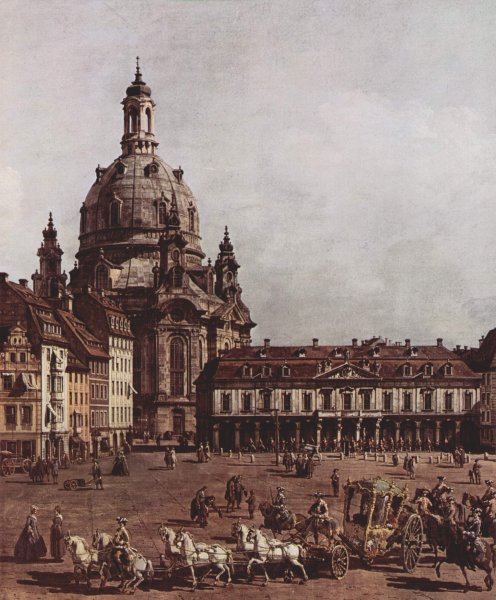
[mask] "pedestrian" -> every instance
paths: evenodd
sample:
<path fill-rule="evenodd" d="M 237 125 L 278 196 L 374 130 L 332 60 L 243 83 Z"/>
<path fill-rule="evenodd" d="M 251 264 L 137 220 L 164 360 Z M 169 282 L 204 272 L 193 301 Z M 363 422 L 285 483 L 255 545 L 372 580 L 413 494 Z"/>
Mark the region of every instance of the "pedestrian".
<path fill-rule="evenodd" d="M 56 505 L 54 511 L 54 516 L 52 522 L 50 533 L 50 550 L 51 556 L 57 561 L 61 563 L 66 552 L 65 545 L 63 539 L 64 535 L 62 529 L 63 518 L 61 513 L 61 509 L 59 505 Z"/>
<path fill-rule="evenodd" d="M 53 483 L 56 484 L 58 483 L 59 467 L 59 462 L 57 458 L 55 458 L 52 463 L 52 470 L 51 468 Z"/>
<path fill-rule="evenodd" d="M 157 448 L 160 449 L 161 440 L 161 436 L 159 433 L 156 438 L 156 440 Z"/>
<path fill-rule="evenodd" d="M 176 453 L 174 448 L 173 447 L 170 451 L 169 456 L 169 460 L 170 468 L 173 470 L 175 470 L 177 463 L 177 458 Z"/>
<path fill-rule="evenodd" d="M 254 515 L 256 508 L 256 498 L 254 492 L 254 490 L 250 490 L 249 495 L 246 501 L 248 505 L 249 518 L 252 520 L 254 519 Z"/>
<path fill-rule="evenodd" d="M 474 476 L 475 482 L 475 484 L 480 485 L 481 483 L 481 467 L 479 461 L 479 459 L 476 459 L 472 468 Z"/>
<path fill-rule="evenodd" d="M 167 469 L 171 468 L 170 467 L 170 451 L 168 447 L 166 447 L 164 453 L 164 457 L 163 459 Z"/>
<path fill-rule="evenodd" d="M 468 473 L 469 479 L 469 484 L 474 484 L 474 474 L 472 469 L 469 469 Z"/>
<path fill-rule="evenodd" d="M 334 498 L 339 496 L 339 483 L 340 479 L 339 470 L 338 468 L 335 468 L 331 476 L 331 484 Z"/>
<path fill-rule="evenodd" d="M 97 459 L 93 459 L 92 471 L 91 472 L 95 485 L 95 489 L 97 490 L 99 489 L 103 490 L 103 482 L 101 468 Z"/>
<path fill-rule="evenodd" d="M 17 541 L 14 552 L 14 556 L 17 562 L 31 562 L 36 561 L 40 558 L 46 556 L 47 550 L 44 540 L 39 532 L 37 518 L 36 514 L 38 509 L 36 506 L 32 505 L 24 527 Z"/>

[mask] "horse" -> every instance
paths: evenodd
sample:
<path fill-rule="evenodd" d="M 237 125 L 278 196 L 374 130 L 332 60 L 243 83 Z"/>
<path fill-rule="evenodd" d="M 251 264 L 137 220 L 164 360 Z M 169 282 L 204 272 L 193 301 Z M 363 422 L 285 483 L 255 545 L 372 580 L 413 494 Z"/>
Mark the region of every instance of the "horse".
<path fill-rule="evenodd" d="M 92 537 L 92 547 L 94 548 L 99 552 L 103 552 L 110 549 L 113 545 L 113 536 L 107 533 L 99 531 L 98 527 Z"/>
<path fill-rule="evenodd" d="M 81 575 L 86 578 L 87 588 L 91 589 L 90 576 L 92 567 L 99 566 L 99 557 L 98 552 L 95 548 L 91 548 L 88 544 L 85 539 L 79 536 L 71 536 L 69 530 L 63 539 L 67 550 L 73 562 L 74 568 L 74 573 L 76 585 L 79 585 L 80 577 Z"/>
<path fill-rule="evenodd" d="M 211 572 L 213 568 L 218 568 L 219 572 L 215 577 L 215 587 L 223 574 L 227 573 L 227 579 L 226 586 L 231 583 L 231 571 L 233 562 L 232 551 L 217 544 L 210 545 L 202 544 L 195 544 L 192 535 L 187 532 L 180 531 L 176 535 L 174 542 L 180 549 L 182 560 L 185 566 L 189 567 L 192 578 L 192 589 L 196 589 L 198 583 L 196 577 L 194 567 L 199 564 L 208 564 L 209 570 L 201 577 L 200 582 Z"/>
<path fill-rule="evenodd" d="M 254 578 L 252 570 L 254 565 L 260 565 L 264 572 L 265 578 L 264 586 L 268 585 L 269 579 L 265 566 L 267 562 L 274 563 L 288 564 L 300 570 L 302 574 L 301 584 L 308 580 L 308 576 L 301 561 L 305 556 L 305 551 L 302 545 L 292 542 L 288 542 L 284 543 L 278 540 L 269 540 L 264 532 L 251 526 L 248 533 L 247 542 L 253 542 L 254 546 L 254 553 L 256 556 L 251 558 L 247 566 L 247 573 L 251 582 Z"/>
<path fill-rule="evenodd" d="M 465 579 L 465 592 L 469 591 L 470 585 L 465 568 L 471 567 L 472 561 L 478 569 L 485 571 L 486 575 L 484 579 L 488 591 L 492 590 L 494 579 L 492 575 L 493 569 L 496 569 L 496 547 L 481 540 L 484 550 L 484 556 L 481 558 L 473 558 L 471 561 L 470 551 L 467 547 L 467 543 L 463 536 L 463 529 L 455 525 L 450 528 L 451 533 L 446 548 L 446 558 L 437 561 L 434 567 L 438 578 L 440 578 L 440 568 L 443 563 L 447 563 L 456 564 L 461 570 Z"/>
<path fill-rule="evenodd" d="M 310 533 L 313 535 L 316 546 L 319 542 L 319 534 L 324 535 L 327 540 L 329 546 L 336 535 L 339 535 L 340 531 L 339 523 L 336 518 L 323 519 L 313 515 L 304 520 L 296 523 L 295 528 L 302 540 L 306 541 L 306 540 Z"/>
<path fill-rule="evenodd" d="M 133 594 L 143 581 L 153 579 L 154 571 L 151 561 L 147 559 L 135 549 L 131 548 L 129 551 L 129 560 L 127 564 L 122 566 L 123 570 L 121 576 L 121 584 L 120 589 L 124 594 L 128 591 Z M 102 563 L 100 572 L 101 576 L 100 591 L 104 590 L 108 580 L 115 574 L 112 569 L 112 563 L 111 559 L 107 563 L 108 557 Z M 128 577 L 126 581 L 126 574 Z"/>
<path fill-rule="evenodd" d="M 234 522 L 232 526 L 231 531 L 232 536 L 236 539 L 236 550 L 244 552 L 253 552 L 254 548 L 254 543 L 247 541 L 249 530 L 250 528 L 239 520 Z"/>
<path fill-rule="evenodd" d="M 169 566 L 166 570 L 165 575 L 166 577 L 170 576 L 175 567 L 180 565 L 182 560 L 180 548 L 175 543 L 176 534 L 174 530 L 166 525 L 163 521 L 158 528 L 158 532 L 164 545 L 164 554 L 160 554 L 160 563 L 162 567 L 166 567 L 166 560 L 169 560 Z"/>
<path fill-rule="evenodd" d="M 274 533 L 281 533 L 282 530 L 289 531 L 295 529 L 297 524 L 305 521 L 306 519 L 305 515 L 289 512 L 288 518 L 280 523 L 276 516 L 277 512 L 272 504 L 268 502 L 263 502 L 259 504 L 259 509 L 264 518 L 264 527 L 271 530 Z"/>

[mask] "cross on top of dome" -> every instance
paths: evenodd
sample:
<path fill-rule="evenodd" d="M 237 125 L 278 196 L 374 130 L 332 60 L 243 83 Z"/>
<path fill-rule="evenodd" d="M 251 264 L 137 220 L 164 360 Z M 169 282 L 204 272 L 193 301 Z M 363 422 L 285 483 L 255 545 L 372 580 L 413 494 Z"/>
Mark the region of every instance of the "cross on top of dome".
<path fill-rule="evenodd" d="M 143 81 L 139 63 L 139 55 L 136 58 L 136 67 L 135 78 L 131 85 L 127 88 L 126 93 L 127 96 L 137 96 L 144 95 L 150 97 L 151 95 L 151 88 Z"/>

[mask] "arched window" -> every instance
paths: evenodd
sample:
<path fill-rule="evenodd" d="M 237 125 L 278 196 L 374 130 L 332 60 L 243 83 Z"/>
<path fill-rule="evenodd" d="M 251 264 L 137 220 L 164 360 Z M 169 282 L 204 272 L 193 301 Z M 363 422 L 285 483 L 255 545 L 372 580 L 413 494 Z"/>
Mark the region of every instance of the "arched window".
<path fill-rule="evenodd" d="M 182 287 L 183 279 L 183 273 L 181 268 L 179 267 L 175 267 L 172 272 L 172 284 L 174 288 L 178 288 Z"/>
<path fill-rule="evenodd" d="M 146 110 L 147 124 L 147 132 L 150 133 L 152 132 L 152 118 L 151 111 L 148 107 Z"/>
<path fill-rule="evenodd" d="M 208 275 L 207 282 L 207 293 L 209 294 L 213 294 L 214 288 L 214 277 L 213 273 L 210 272 Z"/>
<path fill-rule="evenodd" d="M 160 202 L 158 206 L 158 225 L 165 225 L 166 223 L 166 205 L 164 202 Z"/>
<path fill-rule="evenodd" d="M 80 212 L 81 216 L 80 221 L 80 233 L 85 233 L 85 232 L 87 228 L 87 208 L 83 207 Z"/>
<path fill-rule="evenodd" d="M 116 201 L 113 201 L 110 205 L 110 213 L 109 217 L 110 226 L 116 226 L 120 225 L 120 203 Z"/>
<path fill-rule="evenodd" d="M 129 111 L 129 131 L 130 133 L 134 133 L 139 131 L 139 116 L 138 111 L 135 107 L 131 107 Z"/>
<path fill-rule="evenodd" d="M 96 288 L 100 290 L 108 288 L 108 272 L 107 268 L 103 265 L 99 265 L 96 270 L 95 278 L 95 282 Z"/>
<path fill-rule="evenodd" d="M 195 213 L 194 209 L 189 209 L 189 228 L 190 232 L 195 232 Z"/>
<path fill-rule="evenodd" d="M 171 341 L 170 348 L 170 387 L 172 396 L 180 396 L 184 395 L 184 375 L 185 371 L 184 348 L 183 341 L 179 338 L 175 338 Z"/>

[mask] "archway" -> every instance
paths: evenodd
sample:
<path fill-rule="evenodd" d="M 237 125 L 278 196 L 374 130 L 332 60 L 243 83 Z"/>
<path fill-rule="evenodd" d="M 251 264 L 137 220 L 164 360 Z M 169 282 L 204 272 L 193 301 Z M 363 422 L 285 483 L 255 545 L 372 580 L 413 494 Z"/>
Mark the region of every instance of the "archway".
<path fill-rule="evenodd" d="M 460 435 L 460 443 L 465 450 L 472 452 L 478 450 L 480 445 L 480 436 L 478 427 L 474 421 L 465 421 L 461 424 Z"/>

